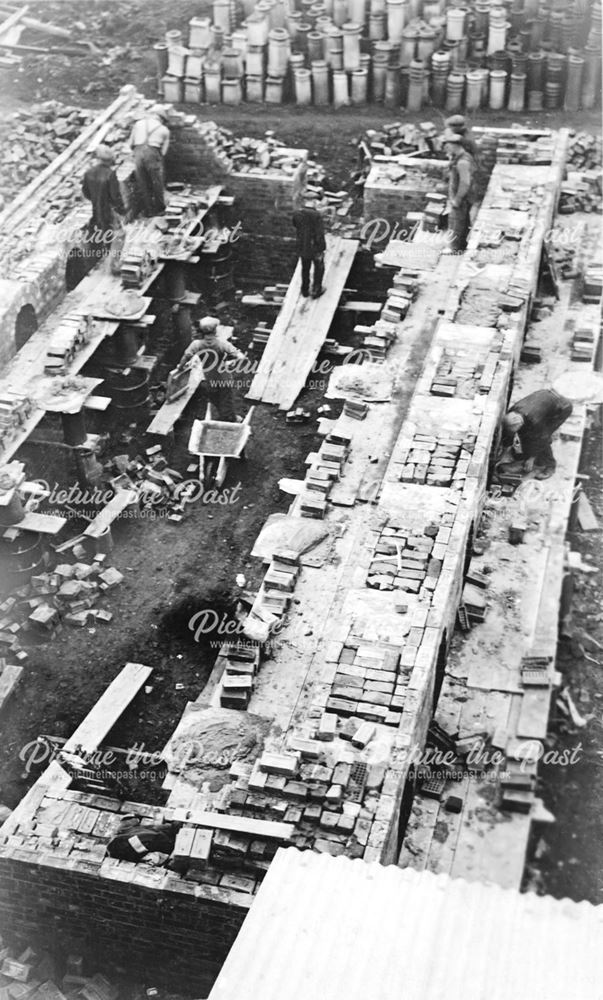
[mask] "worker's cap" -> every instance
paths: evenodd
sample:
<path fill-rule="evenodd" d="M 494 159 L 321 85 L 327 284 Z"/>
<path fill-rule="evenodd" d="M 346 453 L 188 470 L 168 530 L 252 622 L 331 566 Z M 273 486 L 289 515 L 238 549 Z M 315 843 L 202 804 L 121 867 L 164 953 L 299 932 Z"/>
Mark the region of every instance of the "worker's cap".
<path fill-rule="evenodd" d="M 457 145 L 461 145 L 462 138 L 459 134 L 447 128 L 444 132 L 441 140 L 443 144 L 452 143 Z"/>
<path fill-rule="evenodd" d="M 155 104 L 151 109 L 151 113 L 164 120 L 168 120 L 168 113 L 167 109 L 164 105 L 160 104 Z"/>
<path fill-rule="evenodd" d="M 198 327 L 199 331 L 203 334 L 208 334 L 214 332 L 218 329 L 219 324 L 219 320 L 214 317 L 205 317 L 198 322 Z"/>
<path fill-rule="evenodd" d="M 467 127 L 466 118 L 462 115 L 453 115 L 445 120 L 445 128 L 457 132 L 464 132 Z"/>
<path fill-rule="evenodd" d="M 515 434 L 522 428 L 524 421 L 522 415 L 515 411 L 510 411 L 503 419 L 503 429 L 510 434 Z"/>
<path fill-rule="evenodd" d="M 106 145 L 102 144 L 96 148 L 95 153 L 99 161 L 109 164 L 114 162 L 114 154 L 111 148 Z"/>

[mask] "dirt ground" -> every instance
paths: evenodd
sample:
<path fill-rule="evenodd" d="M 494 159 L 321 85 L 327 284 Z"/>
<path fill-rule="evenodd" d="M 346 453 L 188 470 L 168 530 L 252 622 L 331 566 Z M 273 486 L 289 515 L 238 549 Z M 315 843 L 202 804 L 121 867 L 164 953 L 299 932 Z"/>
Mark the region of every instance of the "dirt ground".
<path fill-rule="evenodd" d="M 276 483 L 283 476 L 299 477 L 305 456 L 315 447 L 314 421 L 293 428 L 267 406 L 255 410 L 252 438 L 246 460 L 231 470 L 226 487 L 240 486 L 233 505 L 195 504 L 183 525 L 141 518 L 121 523 L 115 531 L 114 563 L 126 579 L 102 604 L 115 614 L 112 623 L 95 629 L 66 629 L 50 643 L 33 649 L 21 684 L 3 721 L 0 748 L 0 800 L 12 807 L 23 796 L 35 773 L 27 774 L 23 748 L 41 733 L 68 736 L 128 659 L 154 667 L 150 693 L 140 695 L 108 740 L 122 747 L 142 739 L 150 750 L 161 749 L 188 701 L 199 694 L 211 668 L 217 648 L 196 643 L 188 625 L 192 612 L 207 607 L 230 611 L 243 590 L 255 587 L 262 567 L 248 556 L 265 517 L 288 506 Z M 90 39 L 101 51 L 79 59 L 58 55 L 26 58 L 22 69 L 3 76 L 0 114 L 49 97 L 96 108 L 107 105 L 126 82 L 153 96 L 156 88 L 152 44 L 169 28 L 183 28 L 204 6 L 198 2 L 151 0 L 145 2 L 50 0 L 31 5 L 31 15 L 73 28 L 74 39 Z M 577 738 L 560 718 L 552 733 L 562 747 L 582 738 L 587 752 L 574 768 L 552 768 L 544 777 L 544 799 L 558 819 L 537 845 L 538 862 L 532 874 L 534 889 L 591 901 L 603 885 L 603 796 L 598 779 L 603 762 L 603 673 L 601 649 L 588 640 L 575 638 L 562 641 L 559 667 L 566 675 L 580 711 L 590 719 Z M 288 144 L 304 146 L 326 168 L 335 186 L 347 184 L 356 160 L 356 142 L 363 129 L 401 117 L 390 109 L 372 107 L 328 110 L 247 106 L 239 108 L 207 107 L 198 112 L 243 135 L 257 136 L 272 128 Z M 571 627 L 602 644 L 601 578 L 593 575 L 576 580 Z M 590 432 L 584 454 L 585 490 L 603 525 L 601 431 Z M 600 130 L 598 112 L 574 115 L 568 122 L 560 112 L 521 117 L 523 123 Z M 257 317 L 244 317 L 234 305 L 221 314 L 222 321 L 235 320 L 243 348 Z M 599 532 L 572 536 L 572 547 L 595 559 Z M 184 427 L 172 462 L 182 472 L 189 462 Z M 129 441 L 115 439 L 115 449 L 136 454 L 143 441 L 137 430 Z M 319 392 L 307 392 L 300 401 L 314 412 L 322 400 Z M 425 108 L 414 120 L 442 122 L 443 112 Z M 503 114 L 475 117 L 474 124 L 496 121 L 507 126 L 510 118 Z M 240 589 L 234 580 L 242 572 L 248 582 Z M 247 410 L 241 389 L 238 412 Z"/>

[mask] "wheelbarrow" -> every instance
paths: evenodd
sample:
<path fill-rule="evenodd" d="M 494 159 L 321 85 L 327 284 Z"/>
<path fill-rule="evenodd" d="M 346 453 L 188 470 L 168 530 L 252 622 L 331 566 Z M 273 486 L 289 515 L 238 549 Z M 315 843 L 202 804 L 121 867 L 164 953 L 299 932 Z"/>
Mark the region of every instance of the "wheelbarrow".
<path fill-rule="evenodd" d="M 226 479 L 228 459 L 245 459 L 244 450 L 251 432 L 250 421 L 255 407 L 251 407 L 242 422 L 228 422 L 211 419 L 211 404 L 207 405 L 205 420 L 195 420 L 192 427 L 188 448 L 189 452 L 199 457 L 199 478 L 205 489 L 214 484 L 220 488 Z"/>

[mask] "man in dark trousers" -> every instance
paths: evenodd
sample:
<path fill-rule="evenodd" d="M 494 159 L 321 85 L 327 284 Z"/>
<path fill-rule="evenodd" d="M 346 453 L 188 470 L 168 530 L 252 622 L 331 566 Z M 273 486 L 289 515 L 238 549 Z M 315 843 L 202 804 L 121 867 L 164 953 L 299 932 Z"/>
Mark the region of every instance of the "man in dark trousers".
<path fill-rule="evenodd" d="M 217 419 L 234 423 L 237 419 L 235 409 L 233 387 L 232 359 L 243 361 L 247 356 L 218 334 L 219 320 L 214 317 L 206 317 L 197 324 L 198 335 L 185 350 L 175 371 L 180 371 L 197 355 L 204 371 L 204 383 L 209 401 L 217 412 Z"/>
<path fill-rule="evenodd" d="M 156 105 L 144 117 L 135 122 L 130 139 L 130 144 L 133 151 L 138 192 L 144 215 L 152 217 L 162 214 L 165 210 L 164 175 L 164 159 L 169 146 L 170 134 L 166 123 L 168 118 L 166 109 L 161 105 Z"/>
<path fill-rule="evenodd" d="M 301 295 L 307 297 L 310 293 L 310 274 L 313 267 L 312 297 L 317 298 L 324 293 L 325 289 L 322 284 L 324 273 L 324 254 L 326 247 L 323 222 L 322 217 L 316 209 L 314 199 L 306 199 L 302 208 L 293 213 L 293 224 L 297 233 L 296 245 L 298 257 L 301 261 Z"/>
<path fill-rule="evenodd" d="M 541 389 L 515 402 L 503 419 L 502 434 L 502 446 L 510 446 L 515 436 L 518 436 L 526 466 L 534 468 L 536 479 L 547 479 L 555 472 L 556 464 L 551 445 L 552 434 L 568 419 L 572 412 L 572 403 L 552 389 Z"/>
<path fill-rule="evenodd" d="M 117 832 L 107 846 L 107 853 L 110 857 L 120 860 L 135 862 L 145 860 L 154 860 L 160 863 L 165 862 L 173 851 L 179 827 L 178 824 L 164 822 L 154 823 L 149 820 L 143 820 L 139 817 L 132 814 L 127 814 L 120 823 Z"/>
<path fill-rule="evenodd" d="M 443 146 L 451 161 L 449 179 L 449 203 L 448 230 L 450 234 L 450 250 L 454 252 L 465 250 L 470 224 L 470 210 L 474 195 L 475 164 L 473 158 L 463 147 L 460 135 L 448 129 L 444 133 L 442 138 Z"/>
<path fill-rule="evenodd" d="M 120 216 L 124 216 L 126 212 L 116 174 L 113 168 L 114 158 L 112 150 L 104 145 L 99 145 L 95 152 L 97 163 L 86 171 L 82 185 L 83 195 L 92 203 L 92 215 L 87 227 L 87 240 L 97 252 L 96 256 L 101 256 L 109 252 L 113 240 L 122 227 Z"/>

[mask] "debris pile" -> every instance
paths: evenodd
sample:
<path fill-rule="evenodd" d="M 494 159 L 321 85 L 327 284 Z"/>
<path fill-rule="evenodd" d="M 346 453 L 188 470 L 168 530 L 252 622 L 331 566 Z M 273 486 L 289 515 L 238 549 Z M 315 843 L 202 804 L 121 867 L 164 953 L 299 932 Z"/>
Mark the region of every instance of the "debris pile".
<path fill-rule="evenodd" d="M 100 553 L 90 560 L 82 543 L 72 541 L 57 547 L 57 553 L 68 544 L 76 562 L 58 562 L 53 569 L 48 568 L 33 575 L 28 583 L 15 590 L 0 606 L 0 642 L 5 652 L 20 662 L 28 658 L 20 643 L 52 638 L 62 627 L 63 623 L 79 627 L 84 627 L 111 621 L 112 613 L 94 606 L 106 593 L 123 581 L 123 574 L 108 564 L 106 554 Z"/>
<path fill-rule="evenodd" d="M 146 449 L 144 456 L 138 455 L 131 459 L 127 454 L 114 456 L 105 466 L 105 471 L 111 475 L 110 484 L 115 491 L 132 490 L 137 494 L 137 500 L 142 510 L 160 511 L 171 522 L 178 523 L 183 520 L 186 510 L 186 506 L 199 496 L 201 484 L 198 478 L 199 467 L 197 463 L 191 464 L 188 469 L 192 477 L 186 481 L 182 474 L 169 466 L 160 445 L 153 445 Z"/>
<path fill-rule="evenodd" d="M 0 166 L 0 179 L 4 201 L 8 202 L 58 155 L 74 141 L 94 116 L 94 112 L 61 104 L 57 101 L 47 101 L 27 109 L 14 112 L 0 123 L 0 142 L 3 148 L 2 162 Z"/>
<path fill-rule="evenodd" d="M 86 1000 L 116 1000 L 119 994 L 119 989 L 103 975 L 98 973 L 91 976 L 84 976 L 84 964 L 81 956 L 71 954 L 67 957 L 65 974 L 61 976 L 55 960 L 48 951 L 37 951 L 30 947 L 17 954 L 17 950 L 5 945 L 0 938 L 2 961 L 0 968 L 0 986 L 3 996 L 17 1000 L 63 1000 L 67 997 L 80 997 Z"/>

